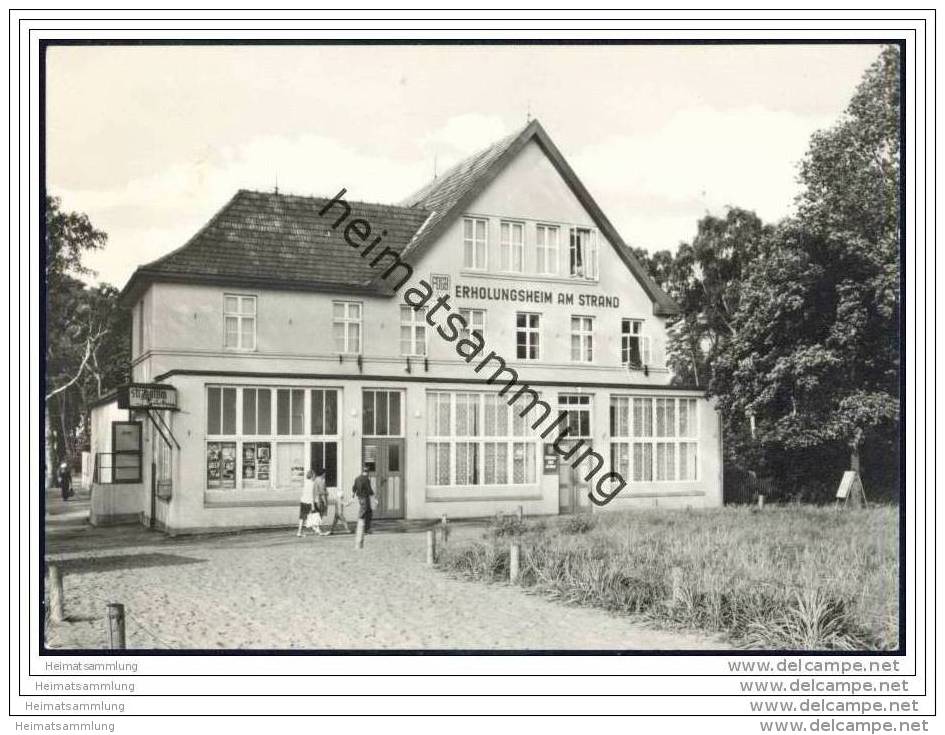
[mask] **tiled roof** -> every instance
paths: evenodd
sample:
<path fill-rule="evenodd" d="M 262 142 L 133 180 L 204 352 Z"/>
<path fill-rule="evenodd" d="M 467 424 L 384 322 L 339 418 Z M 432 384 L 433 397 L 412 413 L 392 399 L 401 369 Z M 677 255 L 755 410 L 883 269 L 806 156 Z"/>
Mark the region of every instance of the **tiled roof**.
<path fill-rule="evenodd" d="M 194 279 L 271 282 L 288 288 L 327 290 L 373 290 L 369 283 L 375 274 L 368 258 L 363 258 L 343 240 L 344 223 L 334 231 L 331 227 L 343 210 L 337 205 L 322 217 L 318 213 L 331 199 L 240 190 L 208 223 L 181 248 L 138 269 L 133 278 Z M 381 244 L 401 253 L 428 217 L 424 209 L 349 201 L 352 212 L 347 221 L 360 217 L 370 224 L 374 237 L 386 230 Z"/>
<path fill-rule="evenodd" d="M 331 230 L 335 217 L 317 214 L 330 200 L 241 190 L 213 219 L 184 246 L 158 260 L 139 268 L 121 293 L 127 303 L 150 280 L 171 280 L 269 286 L 275 288 L 362 293 L 391 294 L 390 287 L 370 265 L 370 258 L 353 257 L 358 253 L 343 240 L 343 227 Z M 350 218 L 361 217 L 369 222 L 374 236 L 386 229 L 383 244 L 398 252 L 407 263 L 416 264 L 423 253 L 531 140 L 539 145 L 651 299 L 655 313 L 666 316 L 679 310 L 639 263 L 536 119 L 523 128 L 469 157 L 396 206 L 348 201 L 352 209 Z"/>

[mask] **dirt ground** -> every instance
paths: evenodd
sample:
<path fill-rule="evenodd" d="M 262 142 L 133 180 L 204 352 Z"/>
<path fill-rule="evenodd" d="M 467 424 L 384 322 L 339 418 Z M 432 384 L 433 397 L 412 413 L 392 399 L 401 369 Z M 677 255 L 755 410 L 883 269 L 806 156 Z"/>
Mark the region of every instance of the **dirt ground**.
<path fill-rule="evenodd" d="M 115 601 L 125 604 L 127 648 L 164 649 L 575 649 L 610 650 L 726 648 L 724 641 L 699 634 L 655 630 L 630 617 L 556 603 L 506 585 L 484 585 L 455 579 L 425 564 L 425 533 L 379 532 L 366 537 L 364 548 L 356 551 L 352 536 L 296 538 L 294 531 L 284 530 L 173 539 L 138 528 L 92 529 L 82 523 L 81 503 L 48 503 L 46 560 L 58 563 L 63 577 L 66 622 L 50 627 L 46 643 L 50 648 L 95 649 L 106 647 L 105 605 Z M 481 533 L 481 528 L 456 527 L 454 538 Z"/>

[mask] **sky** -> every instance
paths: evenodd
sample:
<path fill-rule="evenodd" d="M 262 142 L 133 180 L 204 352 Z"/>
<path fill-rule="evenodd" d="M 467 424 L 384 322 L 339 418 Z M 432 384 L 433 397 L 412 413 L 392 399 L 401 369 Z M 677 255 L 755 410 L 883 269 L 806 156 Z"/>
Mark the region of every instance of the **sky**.
<path fill-rule="evenodd" d="M 797 168 L 813 132 L 836 123 L 862 75 L 881 50 L 875 45 L 753 46 L 415 46 L 51 47 L 47 53 L 47 192 L 62 199 L 64 209 L 85 212 L 97 228 L 109 234 L 107 247 L 85 257 L 97 280 L 122 287 L 135 268 L 181 246 L 241 188 L 318 196 L 333 195 L 344 186 L 350 200 L 396 203 L 465 156 L 524 126 L 529 115 L 538 119 L 625 240 L 634 247 L 671 250 L 694 236 L 699 218 L 734 205 L 753 210 L 767 222 L 789 215 L 798 189 Z"/>

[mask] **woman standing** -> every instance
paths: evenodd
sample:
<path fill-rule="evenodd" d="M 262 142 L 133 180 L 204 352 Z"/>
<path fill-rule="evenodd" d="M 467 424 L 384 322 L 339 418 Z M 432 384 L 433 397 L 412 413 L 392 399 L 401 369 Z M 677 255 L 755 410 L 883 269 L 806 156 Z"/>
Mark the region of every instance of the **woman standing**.
<path fill-rule="evenodd" d="M 313 472 L 310 469 L 306 474 L 303 484 L 302 494 L 300 499 L 299 518 L 297 537 L 302 537 L 304 525 L 315 504 L 315 481 Z"/>
<path fill-rule="evenodd" d="M 319 535 L 329 535 L 329 532 L 322 531 L 321 524 L 327 513 L 328 503 L 328 494 L 326 484 L 326 471 L 323 467 L 319 467 L 315 473 L 314 484 L 316 524 L 314 526 L 315 533 Z"/>

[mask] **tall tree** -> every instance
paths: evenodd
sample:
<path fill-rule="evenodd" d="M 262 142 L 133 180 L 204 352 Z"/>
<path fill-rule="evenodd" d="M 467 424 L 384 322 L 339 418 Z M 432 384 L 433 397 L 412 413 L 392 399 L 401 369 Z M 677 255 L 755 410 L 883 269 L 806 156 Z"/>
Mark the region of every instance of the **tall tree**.
<path fill-rule="evenodd" d="M 674 257 L 667 251 L 660 251 L 650 256 L 644 252 L 636 251 L 654 278 L 680 306 L 681 314 L 670 323 L 667 350 L 667 361 L 677 383 L 707 387 L 712 377 L 714 360 L 733 333 L 733 319 L 739 304 L 743 277 L 749 269 L 762 241 L 770 232 L 771 228 L 763 224 L 754 212 L 732 207 L 721 217 L 707 215 L 698 222 L 696 235 L 690 243 L 681 243 Z"/>
<path fill-rule="evenodd" d="M 92 274 L 82 261 L 84 253 L 104 247 L 106 235 L 93 227 L 85 214 L 63 211 L 57 198 L 47 197 L 45 203 L 45 270 L 44 275 L 46 306 L 45 352 L 46 366 L 45 407 L 47 458 L 47 481 L 55 463 L 73 455 L 75 434 L 86 411 L 82 382 L 91 364 L 97 361 L 109 363 L 100 349 L 109 334 L 114 317 L 95 294 L 107 298 L 109 291 L 89 290 L 77 277 Z"/>
<path fill-rule="evenodd" d="M 899 50 L 890 46 L 868 70 L 842 118 L 832 129 L 816 133 L 799 172 L 804 189 L 798 200 L 797 216 L 774 230 L 753 257 L 734 317 L 732 337 L 716 361 L 716 374 L 712 386 L 725 416 L 730 439 L 745 435 L 745 414 L 757 416 L 760 444 L 791 451 L 837 444 L 848 447 L 850 467 L 860 469 L 860 449 L 868 438 L 887 436 L 896 429 L 899 413 L 899 149 Z"/>

